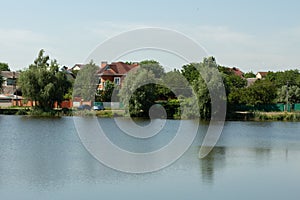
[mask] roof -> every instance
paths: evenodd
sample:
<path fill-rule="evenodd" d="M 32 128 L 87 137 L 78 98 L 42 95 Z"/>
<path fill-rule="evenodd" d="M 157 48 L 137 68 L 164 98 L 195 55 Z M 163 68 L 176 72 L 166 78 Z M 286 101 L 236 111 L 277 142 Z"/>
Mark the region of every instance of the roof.
<path fill-rule="evenodd" d="M 263 77 L 267 76 L 268 72 L 259 72 L 256 74 L 259 74 Z"/>
<path fill-rule="evenodd" d="M 131 65 L 121 62 L 113 62 L 113 63 L 105 65 L 106 66 L 101 67 L 98 73 L 99 75 L 118 76 L 125 75 L 131 70 L 139 66 L 139 65 L 135 63 L 136 64 L 129 64 Z"/>
<path fill-rule="evenodd" d="M 20 72 L 16 72 L 6 71 L 1 71 L 1 76 L 5 78 L 18 78 L 20 74 Z"/>
<path fill-rule="evenodd" d="M 85 65 L 86 64 L 76 64 L 71 68 L 72 71 L 75 67 L 76 68 L 82 69 Z"/>
<path fill-rule="evenodd" d="M 238 68 L 237 68 L 234 67 L 230 69 L 234 74 L 240 77 L 244 77 L 243 76 L 244 73 Z"/>

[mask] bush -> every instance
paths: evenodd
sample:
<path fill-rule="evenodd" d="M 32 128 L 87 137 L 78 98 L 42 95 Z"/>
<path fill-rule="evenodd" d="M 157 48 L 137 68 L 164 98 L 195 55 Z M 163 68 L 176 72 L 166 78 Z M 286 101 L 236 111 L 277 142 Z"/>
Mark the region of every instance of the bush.
<path fill-rule="evenodd" d="M 27 115 L 28 114 L 28 110 L 26 109 L 19 109 L 16 114 L 17 115 Z"/>

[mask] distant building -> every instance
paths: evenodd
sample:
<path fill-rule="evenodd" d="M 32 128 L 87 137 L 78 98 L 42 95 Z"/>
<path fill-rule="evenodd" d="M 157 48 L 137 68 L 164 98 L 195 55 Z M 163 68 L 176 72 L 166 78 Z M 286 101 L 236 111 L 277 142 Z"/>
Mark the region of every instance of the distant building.
<path fill-rule="evenodd" d="M 2 76 L 4 81 L 2 87 L 2 89 L 1 93 L 7 95 L 7 94 L 11 95 L 15 93 L 17 88 L 16 85 L 18 77 L 19 79 L 20 73 L 20 72 L 3 71 L 1 71 L 1 76 Z"/>
<path fill-rule="evenodd" d="M 239 68 L 233 67 L 234 68 L 230 68 L 230 69 L 235 75 L 240 77 L 243 78 L 244 74 Z"/>
<path fill-rule="evenodd" d="M 268 73 L 269 72 L 258 72 L 256 75 L 257 80 L 258 79 L 262 79 L 266 77 Z"/>
<path fill-rule="evenodd" d="M 249 78 L 245 79 L 247 80 L 247 87 L 248 87 L 254 84 L 256 80 L 259 80 L 256 78 Z"/>
<path fill-rule="evenodd" d="M 73 71 L 80 71 L 83 67 L 84 69 L 85 64 L 76 64 L 70 69 Z"/>
<path fill-rule="evenodd" d="M 98 89 L 103 91 L 105 82 L 108 80 L 112 82 L 116 85 L 122 86 L 122 83 L 125 77 L 128 73 L 131 70 L 138 67 L 139 65 L 138 63 L 128 64 L 127 64 L 123 62 L 114 62 L 110 64 L 109 64 L 106 62 L 102 62 L 101 65 L 100 69 L 97 74 L 98 74 L 100 80 Z"/>
<path fill-rule="evenodd" d="M 16 105 L 20 105 L 20 101 L 22 100 L 22 96 L 18 96 L 20 92 L 18 91 L 17 93 L 17 79 L 19 78 L 20 74 L 19 72 L 3 71 L 1 71 L 1 76 L 2 76 L 4 81 L 2 86 L 2 90 L 0 92 L 0 107 L 6 107 Z"/>

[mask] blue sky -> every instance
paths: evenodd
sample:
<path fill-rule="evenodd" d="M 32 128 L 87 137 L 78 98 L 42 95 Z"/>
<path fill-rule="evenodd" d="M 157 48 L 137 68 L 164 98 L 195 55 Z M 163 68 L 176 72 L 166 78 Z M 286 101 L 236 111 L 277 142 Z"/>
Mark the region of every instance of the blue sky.
<path fill-rule="evenodd" d="M 205 47 L 209 54 L 215 56 L 219 64 L 238 67 L 245 71 L 253 70 L 254 71 L 294 69 L 300 68 L 300 61 L 299 57 L 300 49 L 300 3 L 295 0 L 280 1 L 254 0 L 250 1 L 242 0 L 238 1 L 230 0 L 225 1 L 217 0 L 204 1 L 200 0 L 170 1 L 155 0 L 149 1 L 138 0 L 128 1 L 96 1 L 91 0 L 83 1 L 39 1 L 35 0 L 19 1 L 13 0 L 9 1 L 0 1 L 1 8 L 0 17 L 0 62 L 7 62 L 14 69 L 21 69 L 28 66 L 34 59 L 41 48 L 45 49 L 47 54 L 58 60 L 60 64 L 69 66 L 84 62 L 94 48 L 106 40 L 120 33 L 138 28 L 149 27 L 157 27 L 166 28 L 178 31 L 186 35 Z M 155 53 L 144 52 L 144 55 L 139 54 L 123 59 L 135 59 L 135 61 L 146 58 L 160 59 Z M 160 61 L 170 67 L 178 67 L 181 63 L 168 62 L 167 56 Z"/>

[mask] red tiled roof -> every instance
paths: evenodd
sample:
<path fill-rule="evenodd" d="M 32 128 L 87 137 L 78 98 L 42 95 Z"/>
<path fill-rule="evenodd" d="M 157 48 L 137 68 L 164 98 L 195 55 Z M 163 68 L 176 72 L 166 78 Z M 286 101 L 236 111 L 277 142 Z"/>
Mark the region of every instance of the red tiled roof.
<path fill-rule="evenodd" d="M 243 77 L 243 73 L 244 74 L 241 70 L 240 72 L 240 69 L 233 67 L 235 68 L 231 68 L 231 70 L 234 74 L 238 76 Z"/>
<path fill-rule="evenodd" d="M 256 74 L 259 74 L 263 77 L 267 76 L 268 72 L 259 72 Z"/>
<path fill-rule="evenodd" d="M 110 76 L 124 75 L 128 73 L 131 70 L 137 67 L 139 65 L 135 64 L 129 65 L 125 63 L 121 62 L 114 62 L 112 63 L 102 67 L 101 68 L 98 73 L 100 75 L 112 75 Z"/>

